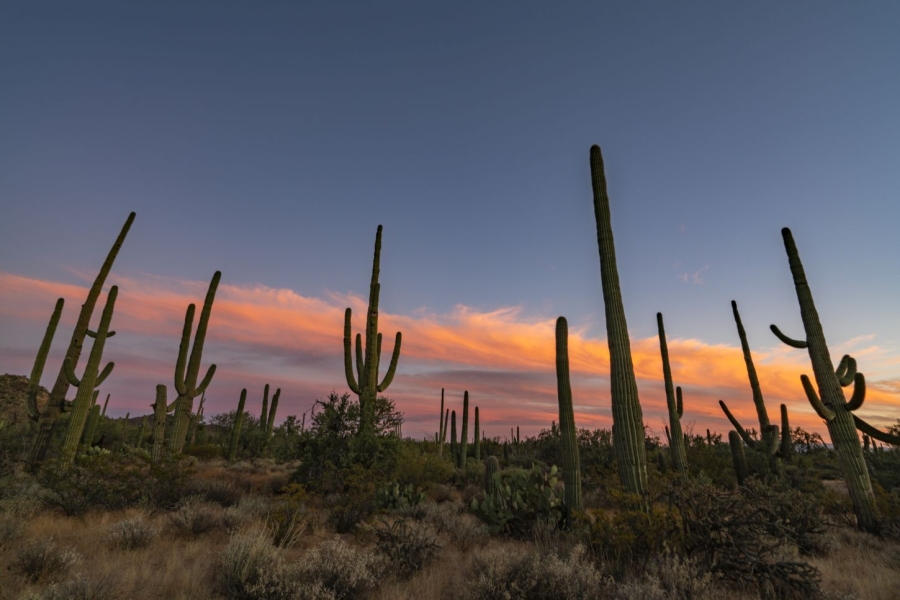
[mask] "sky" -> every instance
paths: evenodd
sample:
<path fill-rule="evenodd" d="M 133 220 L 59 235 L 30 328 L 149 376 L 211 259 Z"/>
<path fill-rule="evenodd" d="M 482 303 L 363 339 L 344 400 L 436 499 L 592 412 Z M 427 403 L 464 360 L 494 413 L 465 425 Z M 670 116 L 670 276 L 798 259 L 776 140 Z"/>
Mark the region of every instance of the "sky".
<path fill-rule="evenodd" d="M 779 230 L 792 228 L 834 359 L 851 352 L 868 379 L 867 401 L 857 414 L 883 428 L 900 418 L 900 237 L 900 35 L 900 4 L 828 2 L 497 2 L 486 3 L 358 2 L 5 2 L 0 11 L 0 372 L 28 375 L 56 298 L 65 297 L 66 308 L 42 382 L 51 387 L 86 291 L 130 211 L 138 214 L 108 280 L 121 289 L 104 357 L 117 367 L 100 392 L 111 394 L 110 415 L 149 414 L 156 383 L 172 384 L 186 305 L 201 304 L 213 272 L 223 271 L 202 362 L 219 366 L 208 392 L 206 415 L 233 410 L 245 386 L 250 410 L 259 410 L 264 383 L 283 388 L 279 415 L 301 414 L 332 391 L 346 393 L 342 354 L 343 310 L 352 307 L 354 331 L 363 331 L 375 231 L 383 224 L 380 318 L 386 365 L 396 331 L 404 332 L 399 367 L 387 394 L 406 415 L 405 436 L 431 436 L 437 429 L 441 387 L 457 411 L 467 389 L 488 436 L 505 436 L 514 425 L 530 436 L 557 419 L 554 324 L 559 315 L 568 317 L 576 424 L 591 428 L 611 425 L 608 358 L 588 160 L 592 143 L 604 150 L 618 265 L 646 426 L 660 436 L 666 415 L 655 313 L 664 315 L 675 384 L 685 388 L 685 429 L 728 431 L 717 401 L 723 398 L 747 428 L 757 424 L 729 301 L 737 300 L 772 418 L 786 402 L 794 425 L 826 433 L 801 391 L 799 375 L 812 372 L 806 353 L 783 346 L 767 329 L 773 322 L 792 337 L 802 337 L 802 323 Z"/>

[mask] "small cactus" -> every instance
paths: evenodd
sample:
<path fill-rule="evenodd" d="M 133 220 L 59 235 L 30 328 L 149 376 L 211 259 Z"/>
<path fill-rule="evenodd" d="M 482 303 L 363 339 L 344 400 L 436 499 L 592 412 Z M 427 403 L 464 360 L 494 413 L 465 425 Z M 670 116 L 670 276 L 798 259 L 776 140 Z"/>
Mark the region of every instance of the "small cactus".
<path fill-rule="evenodd" d="M 229 448 L 228 458 L 229 462 L 235 462 L 244 418 L 244 410 L 247 393 L 246 387 L 241 392 L 241 393 L 235 417 Z"/>

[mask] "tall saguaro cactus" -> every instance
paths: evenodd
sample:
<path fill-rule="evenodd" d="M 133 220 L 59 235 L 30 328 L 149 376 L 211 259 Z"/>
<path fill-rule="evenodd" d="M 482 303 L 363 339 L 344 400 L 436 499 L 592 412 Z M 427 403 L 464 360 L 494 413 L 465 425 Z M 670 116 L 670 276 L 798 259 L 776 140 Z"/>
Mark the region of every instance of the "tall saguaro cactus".
<path fill-rule="evenodd" d="M 451 413 L 451 428 L 450 449 L 451 459 L 454 463 L 458 464 L 458 454 L 457 435 L 456 416 L 456 412 L 454 409 Z"/>
<path fill-rule="evenodd" d="M 165 435 L 165 426 L 167 413 L 174 409 L 174 404 L 170 407 L 167 403 L 167 390 L 166 386 L 162 384 L 157 384 L 156 389 L 155 403 L 150 406 L 154 409 L 153 444 L 151 452 L 151 460 L 153 464 L 158 464 L 162 458 Z"/>
<path fill-rule="evenodd" d="M 782 449 L 779 445 L 779 427 L 770 423 L 756 370 L 752 358 L 746 334 L 738 310 L 736 302 L 732 300 L 731 304 L 741 344 L 743 355 L 751 387 L 753 401 L 757 412 L 760 427 L 761 441 L 754 440 L 731 413 L 723 400 L 718 401 L 721 408 L 745 444 L 753 450 L 768 455 L 770 472 L 778 474 L 779 469 L 777 459 L 781 457 Z M 782 404 L 782 431 L 786 431 L 789 439 L 790 431 L 787 415 L 786 407 Z"/>
<path fill-rule="evenodd" d="M 479 407 L 474 407 L 474 457 L 476 461 L 481 461 L 481 436 L 479 416 Z"/>
<path fill-rule="evenodd" d="M 261 428 L 265 429 L 268 419 L 268 410 L 269 392 L 270 388 L 269 384 L 265 384 L 264 389 L 264 395 L 262 405 L 261 413 L 259 423 Z"/>
<path fill-rule="evenodd" d="M 872 486 L 857 431 L 860 421 L 850 412 L 862 405 L 865 392 L 865 382 L 863 374 L 856 372 L 855 360 L 845 356 L 836 372 L 831 360 L 829 351 L 801 260 L 790 230 L 784 227 L 782 234 L 799 304 L 806 338 L 802 340 L 794 340 L 784 335 L 774 324 L 770 328 L 778 338 L 789 346 L 808 350 L 818 390 L 818 394 L 806 374 L 800 378 L 811 405 L 825 421 L 851 497 L 859 528 L 873 533 L 879 530 L 879 519 Z M 849 403 L 845 398 L 842 386 L 854 383 L 854 393 Z"/>
<path fill-rule="evenodd" d="M 58 298 L 55 307 L 34 363 L 26 393 L 26 411 L 30 419 L 39 423 L 42 415 L 37 403 L 37 398 L 40 387 L 40 382 L 46 362 L 64 305 L 64 298 Z"/>
<path fill-rule="evenodd" d="M 58 417 L 63 411 L 66 405 L 65 399 L 70 385 L 66 373 L 65 360 L 70 361 L 73 369 L 77 366 L 93 312 L 108 275 L 135 217 L 135 213 L 131 212 L 117 237 L 89 291 L 87 298 L 82 306 L 62 365 L 49 395 L 49 399 L 46 409 L 39 415 L 37 431 L 29 451 L 28 462 L 32 465 L 44 459 Z"/>
<path fill-rule="evenodd" d="M 468 396 L 468 391 L 464 391 L 464 397 L 461 433 L 458 460 L 458 468 L 465 469 L 467 461 L 468 431 L 469 394 Z"/>
<path fill-rule="evenodd" d="M 356 337 L 356 375 L 354 375 L 353 360 L 351 353 L 351 308 L 345 310 L 344 339 L 344 359 L 346 380 L 352 392 L 358 395 L 361 415 L 359 429 L 359 435 L 374 433 L 374 407 L 377 394 L 386 390 L 392 381 L 396 370 L 400 352 L 402 337 L 400 331 L 396 335 L 395 344 L 389 367 L 382 381 L 378 384 L 378 369 L 380 360 L 382 335 L 378 331 L 378 313 L 380 290 L 379 278 L 382 225 L 377 228 L 365 334 L 365 355 L 363 359 L 362 341 L 359 333 Z"/>
<path fill-rule="evenodd" d="M 216 371 L 216 364 L 211 365 L 201 383 L 197 384 L 203 349 L 213 302 L 222 272 L 216 271 L 209 286 L 197 328 L 193 345 L 190 351 L 190 358 L 188 362 L 188 353 L 195 309 L 195 305 L 191 304 L 187 309 L 175 372 L 175 386 L 178 396 L 175 401 L 174 411 L 175 421 L 169 445 L 170 450 L 174 453 L 180 453 L 184 446 L 193 406 L 193 399 L 202 394 L 210 383 Z"/>
<path fill-rule="evenodd" d="M 438 444 L 438 455 L 442 457 L 444 444 L 446 439 L 449 416 L 449 411 L 447 412 L 445 418 L 445 411 L 444 407 L 445 403 L 444 388 L 441 389 L 441 408 L 439 418 L 439 428 L 436 440 Z"/>
<path fill-rule="evenodd" d="M 590 160 L 594 207 L 601 267 L 601 276 L 609 351 L 614 446 L 621 480 L 626 491 L 639 496 L 646 502 L 648 479 L 642 414 L 630 348 L 630 343 L 618 275 L 606 181 L 601 150 L 599 146 L 595 145 L 590 148 Z"/>
<path fill-rule="evenodd" d="M 663 370 L 665 390 L 666 395 L 670 429 L 669 442 L 673 465 L 683 477 L 687 474 L 687 463 L 684 438 L 680 421 L 683 414 L 683 404 L 681 394 L 676 397 L 669 359 L 666 337 L 662 313 L 657 313 L 658 331 Z"/>
<path fill-rule="evenodd" d="M 61 465 L 73 462 L 94 397 L 94 388 L 102 384 L 114 368 L 114 363 L 110 362 L 100 372 L 100 365 L 106 340 L 114 334 L 109 328 L 119 287 L 113 286 L 109 292 L 97 331 L 88 333 L 94 341 L 85 370 L 80 379 L 75 373 L 73 360 L 66 358 L 64 365 L 66 374 L 70 384 L 78 388 L 73 404 L 67 435 L 65 439 L 61 456 Z"/>
<path fill-rule="evenodd" d="M 559 410 L 560 428 L 561 461 L 563 473 L 565 501 L 570 510 L 583 510 L 582 500 L 580 472 L 580 461 L 574 417 L 573 405 L 569 373 L 568 346 L 568 333 L 567 322 L 564 317 L 559 317 L 556 324 L 556 366 Z"/>

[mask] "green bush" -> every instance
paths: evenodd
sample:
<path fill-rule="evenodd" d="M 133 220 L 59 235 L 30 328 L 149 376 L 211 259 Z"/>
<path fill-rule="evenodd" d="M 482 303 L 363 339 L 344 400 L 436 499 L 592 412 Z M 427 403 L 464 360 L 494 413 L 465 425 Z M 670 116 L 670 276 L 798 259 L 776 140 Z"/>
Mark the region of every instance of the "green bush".
<path fill-rule="evenodd" d="M 519 537 L 525 537 L 530 533 L 533 523 L 538 520 L 552 521 L 562 526 L 568 516 L 562 500 L 561 483 L 558 478 L 557 468 L 543 469 L 537 466 L 528 471 L 517 469 L 509 469 L 495 474 L 494 479 L 497 492 L 494 496 L 483 495 L 481 499 L 475 498 L 471 501 L 470 509 L 487 523 L 492 533 L 506 532 Z"/>

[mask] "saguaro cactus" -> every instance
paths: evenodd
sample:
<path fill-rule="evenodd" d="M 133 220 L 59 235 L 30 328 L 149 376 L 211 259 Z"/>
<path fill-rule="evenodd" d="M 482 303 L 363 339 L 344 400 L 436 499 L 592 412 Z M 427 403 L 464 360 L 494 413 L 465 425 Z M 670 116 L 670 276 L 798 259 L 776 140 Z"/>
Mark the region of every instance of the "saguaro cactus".
<path fill-rule="evenodd" d="M 640 496 L 645 504 L 648 480 L 644 439 L 644 425 L 630 348 L 630 344 L 619 282 L 602 154 L 599 146 L 593 145 L 590 151 L 590 160 L 594 207 L 601 267 L 601 275 L 607 334 L 610 357 L 612 410 L 614 445 L 620 477 L 626 491 Z"/>
<path fill-rule="evenodd" d="M 735 431 L 730 431 L 728 437 L 736 476 L 738 485 L 743 485 L 747 478 L 749 471 L 741 435 Z"/>
<path fill-rule="evenodd" d="M 70 384 L 79 389 L 73 402 L 72 412 L 69 422 L 69 427 L 61 455 L 61 464 L 72 463 L 76 453 L 91 406 L 94 395 L 94 388 L 100 386 L 113 370 L 115 364 L 110 362 L 100 372 L 100 364 L 106 340 L 114 334 L 109 328 L 119 287 L 113 286 L 109 291 L 98 329 L 95 333 L 89 332 L 94 341 L 85 370 L 81 378 L 76 375 L 74 369 L 74 361 L 69 358 L 65 359 L 65 371 Z"/>
<path fill-rule="evenodd" d="M 50 392 L 47 407 L 39 416 L 36 436 L 33 440 L 27 461 L 32 464 L 43 460 L 55 425 L 59 415 L 66 406 L 66 396 L 70 385 L 66 373 L 65 360 L 70 360 L 73 369 L 77 366 L 93 312 L 107 277 L 135 217 L 133 211 L 127 219 L 100 270 L 81 309 L 63 362 L 54 385 Z"/>
<path fill-rule="evenodd" d="M 26 393 L 26 410 L 30 419 L 39 423 L 42 415 L 37 404 L 37 397 L 40 387 L 40 381 L 44 368 L 61 315 L 64 305 L 64 298 L 58 298 L 55 307 L 34 363 Z"/>
<path fill-rule="evenodd" d="M 753 363 L 748 341 L 738 310 L 736 302 L 732 300 L 731 304 L 741 344 L 744 359 L 751 387 L 753 401 L 757 411 L 760 428 L 761 440 L 754 440 L 731 413 L 723 400 L 718 401 L 721 408 L 745 444 L 753 450 L 767 455 L 769 460 L 769 467 L 771 472 L 777 474 L 779 469 L 777 460 L 780 456 L 779 437 L 779 427 L 770 423 L 764 401 L 758 377 Z M 787 416 L 786 406 L 781 412 L 782 420 L 782 430 L 787 430 L 789 437 L 790 431 Z"/>
<path fill-rule="evenodd" d="M 818 395 L 807 375 L 801 375 L 801 381 L 810 403 L 820 417 L 825 420 L 851 497 L 859 528 L 871 532 L 879 531 L 879 520 L 873 490 L 859 438 L 857 428 L 872 436 L 872 427 L 851 413 L 863 404 L 865 392 L 865 380 L 861 373 L 856 372 L 856 361 L 846 355 L 835 371 L 823 331 L 799 255 L 790 230 L 784 227 L 782 234 L 800 308 L 806 339 L 797 341 L 786 336 L 774 325 L 770 326 L 773 332 L 781 341 L 792 347 L 808 349 L 818 390 Z M 849 403 L 845 398 L 842 387 L 854 382 L 854 393 Z"/>
<path fill-rule="evenodd" d="M 464 396 L 461 433 L 459 447 L 459 451 L 457 463 L 459 468 L 465 469 L 467 461 L 468 431 L 468 418 L 469 400 L 468 391 L 464 391 Z"/>
<path fill-rule="evenodd" d="M 445 418 L 445 407 L 444 388 L 441 389 L 441 407 L 440 411 L 439 428 L 436 440 L 438 444 L 438 455 L 442 456 L 443 452 L 443 448 L 446 438 L 447 432 L 447 428 L 449 417 L 449 411 L 447 412 Z"/>
<path fill-rule="evenodd" d="M 144 440 L 146 436 L 148 425 L 148 417 L 145 415 L 142 420 L 141 428 L 140 428 L 137 439 L 136 448 L 140 449 L 142 447 Z"/>
<path fill-rule="evenodd" d="M 457 436 L 456 417 L 456 413 L 454 409 L 451 413 L 451 434 L 450 449 L 451 459 L 454 464 L 458 464 L 458 453 Z"/>
<path fill-rule="evenodd" d="M 156 386 L 156 395 L 154 404 L 150 406 L 154 409 L 153 444 L 151 452 L 151 461 L 155 464 L 159 463 L 162 457 L 166 426 L 165 426 L 167 413 L 174 409 L 174 404 L 170 407 L 167 403 L 167 387 L 161 383 Z"/>
<path fill-rule="evenodd" d="M 246 387 L 241 393 L 235 417 L 229 448 L 228 459 L 230 463 L 235 461 L 244 417 L 244 409 L 247 392 Z"/>
<path fill-rule="evenodd" d="M 561 459 L 565 489 L 565 504 L 572 510 L 583 510 L 582 501 L 580 471 L 580 461 L 569 374 L 567 320 L 563 317 L 559 317 L 556 324 L 556 367 L 559 408 Z"/>
<path fill-rule="evenodd" d="M 485 462 L 485 493 L 486 497 L 495 498 L 497 494 L 495 478 L 494 475 L 500 472 L 499 462 L 496 456 L 489 456 Z"/>
<path fill-rule="evenodd" d="M 100 407 L 97 403 L 97 399 L 99 395 L 99 390 L 94 390 L 92 398 L 90 411 L 84 428 L 81 443 L 85 448 L 90 448 L 95 434 L 100 415 Z"/>
<path fill-rule="evenodd" d="M 667 343 L 662 313 L 657 313 L 658 331 L 663 370 L 665 390 L 669 417 L 670 436 L 669 445 L 673 464 L 676 470 L 684 477 L 687 473 L 687 463 L 683 432 L 680 421 L 683 414 L 683 404 L 680 387 L 676 398 L 668 353 Z"/>
<path fill-rule="evenodd" d="M 281 389 L 277 388 L 275 393 L 272 398 L 271 405 L 267 416 L 266 427 L 266 439 L 268 440 L 272 436 L 274 428 L 274 424 L 279 401 L 280 397 Z"/>
<path fill-rule="evenodd" d="M 476 461 L 481 461 L 481 436 L 479 418 L 479 408 L 476 406 L 474 409 L 474 457 Z"/>
<path fill-rule="evenodd" d="M 402 337 L 400 331 L 396 335 L 395 344 L 389 367 L 382 381 L 378 384 L 378 369 L 380 360 L 382 335 L 378 332 L 378 312 L 380 289 L 378 281 L 380 270 L 380 258 L 382 227 L 380 224 L 377 229 L 372 273 L 370 285 L 365 342 L 365 357 L 363 361 L 362 341 L 359 333 L 356 337 L 356 350 L 357 372 L 355 377 L 351 352 L 351 309 L 347 308 L 345 312 L 344 339 L 344 354 L 345 374 L 348 385 L 353 393 L 358 394 L 361 414 L 359 429 L 359 434 L 368 434 L 374 432 L 374 407 L 377 394 L 386 390 L 392 381 L 396 370 L 400 352 Z"/>
<path fill-rule="evenodd" d="M 269 391 L 270 387 L 269 384 L 265 384 L 264 389 L 264 395 L 262 405 L 261 413 L 259 423 L 261 428 L 265 429 L 268 419 L 268 407 Z"/>
<path fill-rule="evenodd" d="M 105 417 L 106 415 L 107 410 L 111 394 L 108 393 L 103 406 L 102 413 L 101 411 L 101 416 Z"/>
<path fill-rule="evenodd" d="M 190 304 L 186 312 L 184 327 L 175 372 L 175 388 L 178 394 L 174 404 L 175 421 L 170 440 L 170 450 L 175 453 L 180 453 L 184 445 L 193 405 L 193 399 L 202 394 L 210 383 L 216 371 L 216 364 L 211 365 L 201 383 L 197 385 L 204 344 L 210 315 L 216 292 L 222 272 L 216 271 L 209 286 L 197 328 L 189 362 L 188 353 L 195 309 L 195 304 Z"/>
<path fill-rule="evenodd" d="M 197 430 L 199 422 L 202 418 L 204 409 L 205 397 L 205 390 L 201 396 L 199 405 L 196 411 L 191 416 L 188 431 L 188 444 L 192 446 L 195 444 Z"/>

